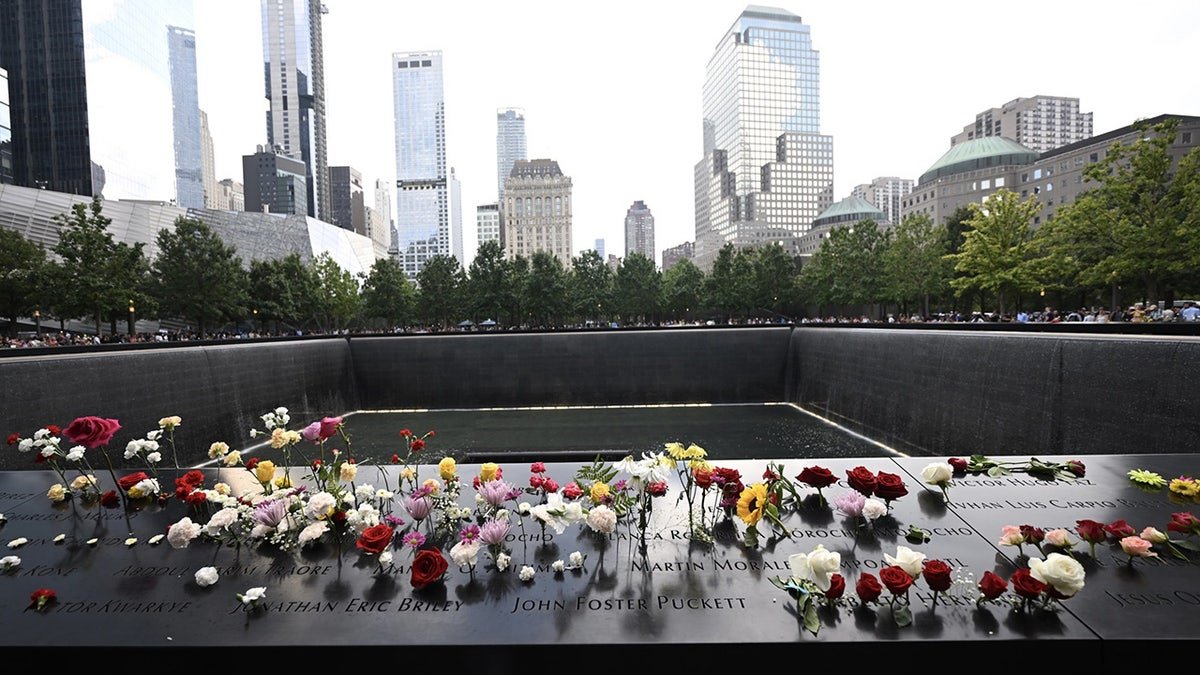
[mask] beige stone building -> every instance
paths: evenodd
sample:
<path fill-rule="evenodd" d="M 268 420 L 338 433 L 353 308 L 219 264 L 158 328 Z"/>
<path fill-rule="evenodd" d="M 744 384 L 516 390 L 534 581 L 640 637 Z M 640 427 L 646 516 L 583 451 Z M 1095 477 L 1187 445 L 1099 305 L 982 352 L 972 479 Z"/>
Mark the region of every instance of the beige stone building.
<path fill-rule="evenodd" d="M 503 240 L 507 257 L 522 256 L 528 258 L 538 251 L 548 251 L 558 257 L 565 267 L 571 265 L 572 239 L 572 206 L 571 202 L 572 182 L 570 177 L 564 175 L 556 161 L 548 159 L 516 160 L 505 184 L 502 221 L 504 234 Z"/>
<path fill-rule="evenodd" d="M 975 122 L 964 126 L 963 131 L 951 138 L 951 145 L 985 137 L 999 136 L 1013 140 L 1037 152 L 1045 152 L 1091 138 L 1093 133 L 1093 114 L 1080 112 L 1079 98 L 1074 98 L 1038 95 L 1033 97 L 1015 99 L 998 108 L 992 108 L 977 114 Z"/>

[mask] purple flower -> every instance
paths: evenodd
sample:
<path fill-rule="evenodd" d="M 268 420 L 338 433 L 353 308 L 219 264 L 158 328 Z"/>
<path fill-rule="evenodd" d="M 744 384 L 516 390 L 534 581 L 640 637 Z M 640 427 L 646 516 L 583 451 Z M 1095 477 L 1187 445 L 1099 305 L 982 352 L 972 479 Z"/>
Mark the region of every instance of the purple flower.
<path fill-rule="evenodd" d="M 490 546 L 498 546 L 504 543 L 506 537 L 509 531 L 509 522 L 502 520 L 493 520 L 486 523 L 480 528 L 479 539 L 484 543 Z"/>
<path fill-rule="evenodd" d="M 848 516 L 853 517 L 861 516 L 866 499 L 864 495 L 857 491 L 850 491 L 842 494 L 835 498 L 834 503 L 838 511 Z"/>
<path fill-rule="evenodd" d="M 416 497 L 406 496 L 403 500 L 404 509 L 417 521 L 422 521 L 428 516 L 432 508 L 432 502 L 423 496 Z"/>
<path fill-rule="evenodd" d="M 405 521 L 393 514 L 389 513 L 383 517 L 383 521 L 394 529 L 399 529 L 405 525 Z"/>
<path fill-rule="evenodd" d="M 427 496 L 432 494 L 432 489 L 426 486 L 422 486 L 412 491 L 411 497 L 415 498 L 419 498 Z"/>
<path fill-rule="evenodd" d="M 464 527 L 460 532 L 460 540 L 464 543 L 469 544 L 475 541 L 480 535 L 480 527 L 475 524 L 471 524 Z"/>
<path fill-rule="evenodd" d="M 287 504 L 280 499 L 263 502 L 256 506 L 253 516 L 255 520 L 259 523 L 273 528 L 277 526 L 287 514 Z"/>
<path fill-rule="evenodd" d="M 498 479 L 481 483 L 477 489 L 486 502 L 492 506 L 497 507 L 504 503 L 506 500 L 511 499 L 510 494 L 514 491 L 514 486 L 502 480 Z"/>
<path fill-rule="evenodd" d="M 624 490 L 627 486 L 627 482 L 624 478 L 613 483 L 611 486 L 613 492 L 620 492 Z"/>
<path fill-rule="evenodd" d="M 418 531 L 413 531 L 404 535 L 402 539 L 404 544 L 414 549 L 419 549 L 425 542 L 426 538 L 424 534 Z"/>
<path fill-rule="evenodd" d="M 300 432 L 301 436 L 306 440 L 316 443 L 321 440 L 321 423 L 317 421 L 303 428 Z"/>

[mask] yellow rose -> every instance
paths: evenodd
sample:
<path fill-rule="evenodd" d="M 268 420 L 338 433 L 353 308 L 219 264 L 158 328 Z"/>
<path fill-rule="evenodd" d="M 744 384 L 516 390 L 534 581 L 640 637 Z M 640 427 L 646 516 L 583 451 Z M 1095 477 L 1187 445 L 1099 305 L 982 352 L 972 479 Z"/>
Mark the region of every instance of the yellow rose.
<path fill-rule="evenodd" d="M 411 481 L 415 478 L 415 472 L 412 468 L 408 467 L 404 467 L 400 473 L 400 478 L 404 480 Z"/>
<path fill-rule="evenodd" d="M 500 467 L 495 463 L 489 462 L 481 465 L 480 470 L 480 480 L 483 482 L 488 482 L 496 479 L 497 473 Z"/>
<path fill-rule="evenodd" d="M 292 481 L 286 473 L 282 474 L 274 479 L 274 485 L 278 488 L 289 488 L 293 485 Z"/>
<path fill-rule="evenodd" d="M 439 462 L 438 466 L 441 478 L 448 481 L 456 477 L 456 461 L 450 457 L 445 457 Z"/>
<path fill-rule="evenodd" d="M 229 445 L 223 442 L 215 442 L 210 445 L 208 452 L 208 455 L 212 460 L 225 455 L 229 452 Z"/>
<path fill-rule="evenodd" d="M 592 484 L 590 491 L 590 498 L 594 504 L 601 504 L 606 496 L 610 493 L 610 488 L 608 484 L 604 482 L 598 481 Z"/>
<path fill-rule="evenodd" d="M 214 491 L 221 495 L 226 496 L 231 495 L 231 487 L 226 483 L 222 482 L 218 482 L 213 486 Z"/>
<path fill-rule="evenodd" d="M 160 428 L 167 429 L 173 429 L 181 424 L 181 417 L 177 416 L 170 416 L 159 419 L 159 424 Z"/>
<path fill-rule="evenodd" d="M 257 479 L 260 483 L 265 483 L 269 482 L 274 478 L 275 470 L 275 466 L 273 462 L 269 460 L 261 461 L 256 465 L 254 472 Z"/>
<path fill-rule="evenodd" d="M 79 491 L 86 490 L 98 484 L 94 475 L 80 475 L 72 481 L 70 486 L 72 490 Z"/>
<path fill-rule="evenodd" d="M 53 502 L 60 502 L 66 499 L 67 492 L 63 485 L 57 482 L 50 487 L 47 493 L 47 497 Z"/>
<path fill-rule="evenodd" d="M 428 489 L 431 494 L 436 494 L 440 492 L 441 486 L 440 482 L 436 479 L 431 478 L 425 480 L 422 486 Z"/>
<path fill-rule="evenodd" d="M 225 456 L 223 461 L 225 466 L 230 467 L 236 466 L 241 463 L 241 455 L 239 451 L 233 451 L 226 455 Z"/>
<path fill-rule="evenodd" d="M 350 482 L 354 481 L 357 475 L 357 465 L 347 461 L 342 463 L 340 466 L 340 481 Z"/>

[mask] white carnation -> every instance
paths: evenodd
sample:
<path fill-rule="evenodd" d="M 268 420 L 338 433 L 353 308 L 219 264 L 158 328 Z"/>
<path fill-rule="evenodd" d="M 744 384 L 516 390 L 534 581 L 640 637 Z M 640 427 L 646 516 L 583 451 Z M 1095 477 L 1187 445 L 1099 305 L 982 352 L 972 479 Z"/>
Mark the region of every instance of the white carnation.
<path fill-rule="evenodd" d="M 551 566 L 552 571 L 557 574 L 561 574 L 565 569 L 565 564 L 563 560 L 560 559 L 553 562 Z"/>
<path fill-rule="evenodd" d="M 328 522 L 324 520 L 319 520 L 305 527 L 300 533 L 298 539 L 300 546 L 306 546 L 320 539 L 320 537 L 328 531 Z"/>
<path fill-rule="evenodd" d="M 224 508 L 213 514 L 206 526 L 206 533 L 211 536 L 215 536 L 219 534 L 221 530 L 236 522 L 239 514 L 237 509 L 229 508 Z"/>
<path fill-rule="evenodd" d="M 497 570 L 503 572 L 508 568 L 511 562 L 511 556 L 506 553 L 502 553 L 496 557 L 496 561 Z"/>
<path fill-rule="evenodd" d="M 617 522 L 617 516 L 614 510 L 606 505 L 600 505 L 591 509 L 588 513 L 586 521 L 589 528 L 602 534 L 607 534 L 611 533 L 615 530 Z"/>
<path fill-rule="evenodd" d="M 390 565 L 393 560 L 393 553 L 390 549 L 382 552 L 379 556 L 379 561 L 380 565 Z"/>
<path fill-rule="evenodd" d="M 11 555 L 0 558 L 0 567 L 5 571 L 9 570 L 20 565 L 22 561 L 20 557 L 14 555 Z"/>
<path fill-rule="evenodd" d="M 266 587 L 255 587 L 249 589 L 245 592 L 238 595 L 239 600 L 245 605 L 250 605 L 266 596 Z"/>
<path fill-rule="evenodd" d="M 161 460 L 161 453 L 157 452 L 148 453 L 146 457 L 146 461 L 150 464 L 158 464 Z"/>
<path fill-rule="evenodd" d="M 371 484 L 362 484 L 357 487 L 355 491 L 355 495 L 358 501 L 368 501 L 374 498 L 376 490 Z"/>
<path fill-rule="evenodd" d="M 521 567 L 519 574 L 519 579 L 524 582 L 531 581 L 535 575 L 535 569 L 531 566 L 525 565 Z"/>
<path fill-rule="evenodd" d="M 29 438 L 24 438 L 26 439 L 21 439 L 18 445 L 18 450 L 21 452 L 29 452 L 33 447 L 33 440 Z"/>
<path fill-rule="evenodd" d="M 219 576 L 217 569 L 212 566 L 208 566 L 198 569 L 195 573 L 194 578 L 197 585 L 201 587 L 207 587 L 217 583 Z"/>
<path fill-rule="evenodd" d="M 201 527 L 198 523 L 193 523 L 189 517 L 185 517 L 168 527 L 167 538 L 172 547 L 176 549 L 187 548 L 191 541 L 198 537 L 201 532 Z"/>
<path fill-rule="evenodd" d="M 862 513 L 863 517 L 869 522 L 873 522 L 887 513 L 887 505 L 882 501 L 872 498 L 867 498 L 863 504 Z"/>
<path fill-rule="evenodd" d="M 333 508 L 336 504 L 337 500 L 332 494 L 323 491 L 312 495 L 309 499 L 305 510 L 308 515 L 313 518 L 320 518 L 326 516 Z"/>
<path fill-rule="evenodd" d="M 584 557 L 579 551 L 575 551 L 570 554 L 569 559 L 569 563 L 572 568 L 578 568 L 582 567 L 584 561 Z"/>
<path fill-rule="evenodd" d="M 80 461 L 84 458 L 85 448 L 79 444 L 70 449 L 66 455 L 66 459 L 69 461 Z"/>

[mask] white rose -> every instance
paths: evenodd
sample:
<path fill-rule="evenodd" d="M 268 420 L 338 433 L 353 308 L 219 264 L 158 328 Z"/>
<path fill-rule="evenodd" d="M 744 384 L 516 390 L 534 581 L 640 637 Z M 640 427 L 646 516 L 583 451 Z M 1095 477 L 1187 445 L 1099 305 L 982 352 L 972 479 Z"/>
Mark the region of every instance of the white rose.
<path fill-rule="evenodd" d="M 504 572 L 509 566 L 511 562 L 511 556 L 505 553 L 501 553 L 496 559 L 496 564 L 498 571 Z"/>
<path fill-rule="evenodd" d="M 1072 557 L 1057 553 L 1050 553 L 1045 560 L 1035 559 L 1030 560 L 1029 567 L 1032 576 L 1039 581 L 1050 585 L 1064 596 L 1071 597 L 1085 586 L 1085 572 L 1081 564 Z"/>
<path fill-rule="evenodd" d="M 266 595 L 266 587 L 255 587 L 249 589 L 244 593 L 238 596 L 243 604 L 248 605 L 253 603 L 265 597 Z"/>
<path fill-rule="evenodd" d="M 926 557 L 925 554 L 914 551 L 904 546 L 899 546 L 895 557 L 885 554 L 885 561 L 890 565 L 900 567 L 911 576 L 915 578 L 919 576 L 923 569 L 923 563 Z"/>
<path fill-rule="evenodd" d="M 864 501 L 862 509 L 862 515 L 868 522 L 872 522 L 887 514 L 887 505 L 881 501 L 873 498 L 869 498 Z"/>
<path fill-rule="evenodd" d="M 1167 543 L 1169 540 L 1168 536 L 1150 525 L 1141 532 L 1140 537 L 1154 544 L 1160 544 Z M 1047 539 L 1049 534 L 1047 533 Z"/>
<path fill-rule="evenodd" d="M 591 509 L 588 514 L 586 522 L 589 528 L 602 534 L 607 534 L 611 533 L 615 530 L 617 522 L 617 515 L 611 508 L 605 505 L 600 505 Z"/>
<path fill-rule="evenodd" d="M 66 459 L 69 461 L 81 461 L 84 457 L 85 449 L 82 445 L 78 445 L 71 448 L 66 455 Z"/>
<path fill-rule="evenodd" d="M 217 569 L 212 566 L 208 566 L 198 569 L 195 573 L 194 578 L 197 585 L 201 587 L 207 587 L 217 583 L 219 576 Z"/>
<path fill-rule="evenodd" d="M 0 558 L 0 566 L 6 571 L 20 565 L 21 563 L 21 557 L 11 555 Z"/>
<path fill-rule="evenodd" d="M 172 547 L 176 549 L 187 548 L 191 541 L 201 534 L 201 527 L 198 523 L 193 523 L 189 517 L 185 517 L 177 522 L 169 526 L 167 534 L 168 540 Z"/>
<path fill-rule="evenodd" d="M 822 592 L 830 589 L 832 575 L 840 569 L 840 553 L 826 550 L 823 545 L 819 545 L 809 553 L 800 553 L 789 556 L 788 562 L 792 572 L 792 578 L 798 582 L 806 580 L 814 583 Z"/>
<path fill-rule="evenodd" d="M 572 568 L 578 568 L 582 566 L 584 561 L 584 558 L 580 551 L 575 551 L 570 554 L 569 558 L 569 562 Z"/>
<path fill-rule="evenodd" d="M 953 468 L 949 463 L 941 462 L 935 462 L 924 467 L 921 472 L 921 476 L 924 483 L 932 485 L 941 485 L 946 484 L 952 479 L 953 473 Z"/>
<path fill-rule="evenodd" d="M 524 582 L 530 581 L 534 578 L 535 572 L 534 567 L 527 565 L 523 565 L 519 572 L 519 579 Z"/>
<path fill-rule="evenodd" d="M 565 565 L 564 561 L 560 559 L 553 562 L 551 568 L 554 573 L 562 573 L 565 569 Z"/>
<path fill-rule="evenodd" d="M 477 555 L 481 545 L 478 541 L 468 543 L 461 541 L 451 548 L 450 555 L 455 564 L 462 566 L 474 567 L 477 562 Z"/>

